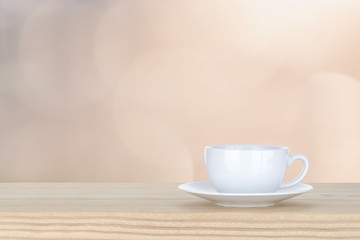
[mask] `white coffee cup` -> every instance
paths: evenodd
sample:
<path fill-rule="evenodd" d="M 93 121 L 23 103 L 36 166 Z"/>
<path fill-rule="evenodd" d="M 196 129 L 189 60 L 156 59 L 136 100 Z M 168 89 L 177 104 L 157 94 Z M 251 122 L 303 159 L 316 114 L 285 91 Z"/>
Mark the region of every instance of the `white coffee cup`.
<path fill-rule="evenodd" d="M 308 170 L 309 164 L 308 159 L 302 155 L 289 155 L 288 147 L 259 145 L 222 145 L 220 146 L 209 146 L 205 147 L 205 160 L 207 172 L 211 183 L 218 192 L 227 193 L 263 193 L 274 192 L 280 188 L 289 187 L 299 183 L 305 176 Z M 297 159 L 303 162 L 304 166 L 300 174 L 292 181 L 284 183 L 283 180 L 288 167 Z"/>

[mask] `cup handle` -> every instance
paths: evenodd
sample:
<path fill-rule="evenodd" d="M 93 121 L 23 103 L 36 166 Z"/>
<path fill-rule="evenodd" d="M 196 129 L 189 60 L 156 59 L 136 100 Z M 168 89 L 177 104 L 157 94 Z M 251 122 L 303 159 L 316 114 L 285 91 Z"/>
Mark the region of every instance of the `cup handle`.
<path fill-rule="evenodd" d="M 309 166 L 309 162 L 307 158 L 303 155 L 290 155 L 287 162 L 287 168 L 290 167 L 293 162 L 298 159 L 299 160 L 300 160 L 303 162 L 304 166 L 300 174 L 293 180 L 289 182 L 283 183 L 281 184 L 280 188 L 283 188 L 292 186 L 298 183 L 304 178 L 308 171 Z"/>

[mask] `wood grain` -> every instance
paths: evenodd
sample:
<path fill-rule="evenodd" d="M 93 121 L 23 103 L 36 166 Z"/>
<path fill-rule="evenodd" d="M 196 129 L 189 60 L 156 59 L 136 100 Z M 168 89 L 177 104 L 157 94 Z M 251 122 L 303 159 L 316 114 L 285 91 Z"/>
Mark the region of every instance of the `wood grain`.
<path fill-rule="evenodd" d="M 209 202 L 179 191 L 175 183 L 1 183 L 0 188 L 0 239 L 77 239 L 195 239 L 247 239 L 360 239 L 360 183 L 328 184 L 312 184 L 315 190 L 297 197 L 280 203 L 276 206 L 265 208 L 229 208 L 219 207 Z"/>

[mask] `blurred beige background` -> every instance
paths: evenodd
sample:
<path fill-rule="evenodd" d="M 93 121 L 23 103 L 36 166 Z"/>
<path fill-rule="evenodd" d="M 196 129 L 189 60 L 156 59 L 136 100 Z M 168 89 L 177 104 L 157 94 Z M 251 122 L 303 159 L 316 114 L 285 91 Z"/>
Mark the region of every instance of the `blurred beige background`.
<path fill-rule="evenodd" d="M 133 0 L 116 1 L 84 0 L 0 0 L 0 181 L 175 181 L 180 182 L 207 179 L 203 158 L 203 146 L 222 144 L 260 144 L 289 146 L 291 154 L 305 154 L 310 160 L 310 169 L 305 182 L 360 182 L 360 1 L 337 0 L 239 1 L 185 0 Z M 297 162 L 289 171 L 287 179 L 295 177 L 302 166 Z"/>

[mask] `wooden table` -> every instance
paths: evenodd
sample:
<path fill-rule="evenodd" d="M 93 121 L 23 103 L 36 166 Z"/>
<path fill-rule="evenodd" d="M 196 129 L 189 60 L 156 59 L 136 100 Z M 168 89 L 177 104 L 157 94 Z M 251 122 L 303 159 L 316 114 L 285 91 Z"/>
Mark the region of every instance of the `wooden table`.
<path fill-rule="evenodd" d="M 284 201 L 273 207 L 263 208 L 229 208 L 219 207 L 207 201 L 179 191 L 176 183 L 0 183 L 0 240 L 15 239 L 66 239 L 70 240 L 89 239 L 223 239 L 275 239 L 360 239 L 360 183 L 334 184 L 312 184 L 315 190 L 292 199 Z"/>

